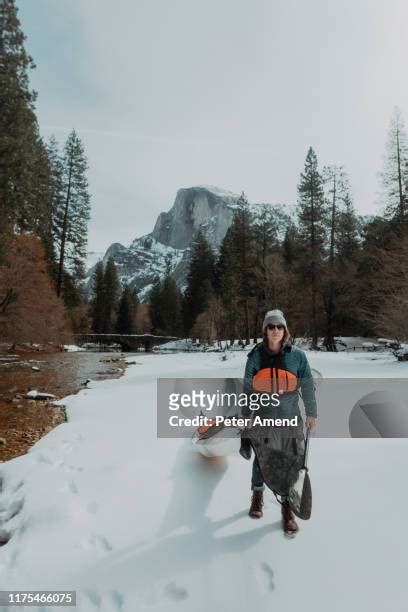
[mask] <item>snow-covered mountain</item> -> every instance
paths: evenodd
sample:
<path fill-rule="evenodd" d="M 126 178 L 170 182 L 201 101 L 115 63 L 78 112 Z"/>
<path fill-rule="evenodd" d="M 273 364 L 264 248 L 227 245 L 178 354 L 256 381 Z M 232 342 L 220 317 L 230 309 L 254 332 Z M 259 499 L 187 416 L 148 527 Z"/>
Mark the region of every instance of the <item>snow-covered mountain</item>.
<path fill-rule="evenodd" d="M 192 242 L 199 229 L 201 230 L 213 248 L 218 249 L 232 220 L 234 211 L 239 195 L 211 186 L 196 186 L 178 190 L 174 204 L 168 212 L 162 212 L 158 217 L 152 232 L 136 239 L 127 247 L 119 243 L 112 243 L 102 258 L 105 263 L 111 255 L 116 265 L 121 283 L 128 283 L 132 289 L 136 289 L 141 301 L 145 299 L 157 274 L 162 278 L 168 265 L 178 285 L 183 289 L 188 269 Z M 87 270 L 88 286 L 94 267 Z"/>

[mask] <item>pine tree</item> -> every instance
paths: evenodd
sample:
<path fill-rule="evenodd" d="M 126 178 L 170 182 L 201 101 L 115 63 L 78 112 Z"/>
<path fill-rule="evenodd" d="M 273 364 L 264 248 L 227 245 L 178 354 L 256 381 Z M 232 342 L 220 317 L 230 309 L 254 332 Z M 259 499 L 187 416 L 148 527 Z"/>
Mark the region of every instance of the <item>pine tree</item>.
<path fill-rule="evenodd" d="M 195 321 L 200 313 L 204 312 L 207 308 L 214 280 L 215 262 L 215 257 L 211 247 L 200 230 L 194 240 L 192 246 L 189 270 L 187 278 L 187 286 L 184 294 L 182 307 L 185 332 L 188 336 Z"/>
<path fill-rule="evenodd" d="M 183 325 L 182 316 L 182 295 L 172 276 L 168 273 L 162 281 L 157 277 L 149 294 L 150 316 L 152 327 L 152 332 L 156 334 L 163 334 L 177 336 L 181 334 Z"/>
<path fill-rule="evenodd" d="M 140 333 L 140 331 L 138 331 L 139 325 L 139 318 L 140 320 L 139 312 L 140 308 L 140 303 L 137 291 L 134 287 L 133 290 L 129 285 L 129 290 L 132 302 L 133 310 L 133 315 L 134 319 L 133 324 L 133 333 Z"/>
<path fill-rule="evenodd" d="M 58 245 L 56 242 L 56 237 L 57 231 L 55 227 L 57 218 L 62 205 L 62 161 L 57 140 L 53 134 L 46 145 L 46 151 L 49 164 L 49 173 L 48 178 L 51 196 L 50 213 L 48 223 L 48 231 L 51 236 L 52 248 L 50 260 L 51 273 L 53 277 L 56 286 L 57 286 L 58 270 L 58 260 L 57 255 Z"/>
<path fill-rule="evenodd" d="M 31 194 L 33 203 L 29 226 L 41 239 L 44 245 L 50 273 L 52 274 L 56 260 L 56 256 L 53 239 L 53 234 L 52 221 L 54 213 L 54 203 L 55 205 L 54 191 L 53 170 L 48 148 L 40 138 L 36 145 L 36 153 L 33 168 L 33 185 Z"/>
<path fill-rule="evenodd" d="M 283 257 L 284 261 L 288 268 L 295 268 L 298 262 L 301 257 L 300 240 L 297 227 L 294 222 L 289 222 L 288 226 L 285 232 L 281 247 Z"/>
<path fill-rule="evenodd" d="M 224 318 L 223 330 L 226 338 L 230 338 L 231 344 L 237 336 L 240 322 L 239 307 L 239 280 L 235 250 L 235 239 L 232 224 L 228 229 L 221 244 L 219 255 L 216 266 L 217 289 L 217 293 L 222 303 Z"/>
<path fill-rule="evenodd" d="M 256 297 L 259 268 L 257 264 L 257 253 L 253 220 L 246 197 L 243 192 L 237 202 L 237 207 L 231 225 L 228 229 L 221 245 L 219 258 L 217 264 L 217 291 L 223 303 L 225 315 L 225 330 L 231 342 L 239 335 L 250 342 L 252 313 L 256 307 Z"/>
<path fill-rule="evenodd" d="M 261 259 L 274 252 L 278 252 L 288 229 L 293 223 L 290 216 L 282 205 L 260 204 L 253 215 L 254 237 L 256 241 L 256 248 L 260 255 Z"/>
<path fill-rule="evenodd" d="M 387 218 L 397 220 L 400 225 L 399 230 L 401 232 L 407 220 L 407 211 L 408 205 L 405 188 L 406 183 L 408 178 L 407 174 L 408 152 L 408 138 L 403 118 L 399 109 L 395 106 L 391 119 L 386 142 L 386 148 L 382 178 L 384 191 L 385 207 L 385 213 Z"/>
<path fill-rule="evenodd" d="M 160 296 L 160 312 L 163 323 L 163 332 L 168 335 L 179 336 L 182 332 L 182 295 L 175 281 L 171 275 L 167 275 L 163 281 Z"/>
<path fill-rule="evenodd" d="M 255 220 L 254 218 L 254 236 L 258 262 L 262 265 L 264 265 L 266 257 L 273 252 L 276 252 L 279 248 L 278 232 L 282 225 L 281 211 L 276 207 L 264 204 L 259 207 Z"/>
<path fill-rule="evenodd" d="M 238 267 L 239 289 L 239 304 L 241 305 L 242 317 L 244 326 L 243 333 L 247 344 L 249 344 L 251 335 L 250 318 L 251 303 L 253 304 L 258 284 L 256 278 L 259 269 L 257 265 L 256 240 L 252 216 L 249 207 L 248 200 L 243 192 L 237 202 L 238 208 L 233 221 L 233 232 L 235 236 L 235 243 Z"/>
<path fill-rule="evenodd" d="M 274 205 L 262 204 L 258 209 L 254 216 L 253 229 L 253 234 L 256 263 L 253 270 L 254 287 L 256 304 L 254 309 L 253 326 L 253 335 L 256 339 L 259 333 L 259 329 L 265 312 L 269 309 L 270 305 L 268 302 L 272 289 L 269 285 L 270 281 L 270 268 L 271 256 L 278 254 L 281 250 L 281 242 L 286 235 L 287 229 L 290 225 L 290 219 L 281 206 Z M 274 286 L 273 291 L 278 301 L 278 290 L 282 287 Z"/>
<path fill-rule="evenodd" d="M 105 315 L 105 293 L 104 270 L 103 262 L 98 260 L 92 278 L 92 289 L 91 312 L 92 328 L 95 333 L 104 333 Z"/>
<path fill-rule="evenodd" d="M 104 273 L 104 333 L 113 333 L 115 328 L 117 313 L 117 309 L 120 290 L 120 285 L 116 268 L 113 258 L 109 256 Z"/>
<path fill-rule="evenodd" d="M 342 206 L 339 211 L 336 237 L 337 245 L 337 250 L 340 261 L 349 261 L 354 258 L 360 246 L 361 241 L 360 237 L 362 230 L 362 224 L 355 211 L 350 191 L 347 189 L 342 199 Z"/>
<path fill-rule="evenodd" d="M 64 291 L 63 300 L 69 312 L 70 311 L 86 302 L 85 288 L 83 284 L 79 284 L 74 276 L 68 271 L 64 269 L 63 274 L 63 283 Z"/>
<path fill-rule="evenodd" d="M 342 168 L 333 165 L 324 168 L 323 173 L 327 191 L 326 200 L 329 213 L 327 217 L 327 224 L 329 244 L 328 245 L 328 256 L 325 268 L 325 283 L 322 291 L 324 304 L 326 313 L 326 332 L 324 343 L 328 351 L 337 351 L 334 335 L 335 300 L 336 288 L 336 278 L 335 259 L 337 243 L 336 238 L 338 229 L 339 213 L 339 203 L 346 189 L 346 177 Z"/>
<path fill-rule="evenodd" d="M 119 302 L 118 313 L 116 324 L 116 333 L 125 334 L 134 334 L 136 330 L 136 317 L 138 301 L 137 297 L 131 290 L 129 286 L 125 284 L 122 291 L 121 297 Z"/>
<path fill-rule="evenodd" d="M 55 209 L 54 230 L 54 235 L 58 253 L 57 290 L 59 296 L 63 289 L 63 283 L 64 267 L 69 271 L 77 282 L 81 282 L 84 278 L 87 240 L 87 227 L 90 216 L 90 199 L 86 174 L 88 166 L 83 146 L 81 141 L 73 129 L 65 142 L 64 152 L 61 162 L 61 189 Z"/>
<path fill-rule="evenodd" d="M 325 228 L 325 211 L 322 178 L 318 169 L 318 161 L 314 150 L 310 147 L 306 157 L 304 172 L 301 175 L 298 187 L 298 212 L 300 241 L 303 248 L 304 256 L 299 268 L 303 282 L 309 284 L 311 292 L 311 310 L 310 314 L 311 324 L 312 347 L 317 349 L 318 337 L 317 310 L 318 306 L 317 301 L 318 295 L 319 273 L 322 265 L 324 254 Z"/>
<path fill-rule="evenodd" d="M 152 287 L 150 291 L 148 300 L 149 306 L 149 313 L 152 326 L 152 333 L 156 334 L 161 332 L 164 328 L 165 323 L 162 317 L 161 308 L 161 290 L 162 284 L 160 278 L 156 277 L 153 283 Z"/>
<path fill-rule="evenodd" d="M 43 160 L 43 147 L 38 131 L 38 127 L 34 109 L 36 93 L 29 88 L 29 71 L 35 67 L 33 60 L 27 53 L 24 46 L 25 36 L 22 32 L 14 0 L 0 0 L 0 251 L 2 242 L 1 236 L 10 231 L 31 230 L 37 226 L 37 216 L 42 219 L 43 195 L 40 188 L 43 172 L 39 167 Z"/>
<path fill-rule="evenodd" d="M 326 330 L 325 343 L 327 350 L 333 351 L 337 350 L 334 338 L 336 325 L 339 328 L 351 322 L 351 317 L 346 317 L 340 313 L 345 311 L 345 282 L 347 278 L 348 288 L 347 300 L 352 289 L 356 266 L 353 260 L 359 248 L 358 220 L 354 210 L 348 177 L 344 169 L 333 165 L 325 168 L 324 173 L 326 185 L 326 202 L 329 213 L 327 217 L 328 252 L 322 276 L 322 291 L 326 317 Z M 346 310 L 350 314 L 350 307 Z"/>

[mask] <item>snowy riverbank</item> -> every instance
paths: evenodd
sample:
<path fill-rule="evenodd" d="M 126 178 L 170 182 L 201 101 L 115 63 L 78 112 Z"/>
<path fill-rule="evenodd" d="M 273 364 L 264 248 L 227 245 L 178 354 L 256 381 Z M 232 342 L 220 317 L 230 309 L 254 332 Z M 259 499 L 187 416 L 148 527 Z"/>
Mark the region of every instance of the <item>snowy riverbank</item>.
<path fill-rule="evenodd" d="M 247 354 L 236 352 L 223 362 L 218 354 L 138 355 L 137 364 L 128 366 L 123 378 L 92 383 L 78 394 L 64 398 L 68 419 L 38 442 L 28 454 L 1 465 L 0 517 L 3 540 L 11 539 L 0 549 L 1 589 L 77 590 L 77 610 L 81 612 L 162 612 L 243 612 L 250 609 L 308 610 L 321 611 L 365 610 L 402 612 L 406 610 L 405 581 L 408 570 L 408 560 L 401 552 L 408 492 L 400 485 L 404 481 L 408 447 L 408 439 L 312 439 L 309 461 L 314 497 L 312 520 L 300 523 L 301 532 L 295 540 L 287 541 L 280 530 L 280 508 L 270 492 L 267 496 L 263 520 L 253 521 L 247 515 L 250 498 L 250 465 L 237 455 L 217 464 L 207 464 L 195 453 L 189 440 L 156 439 L 156 377 L 186 376 L 197 377 L 242 376 Z M 408 366 L 385 355 L 308 353 L 311 364 L 326 376 L 407 376 Z"/>

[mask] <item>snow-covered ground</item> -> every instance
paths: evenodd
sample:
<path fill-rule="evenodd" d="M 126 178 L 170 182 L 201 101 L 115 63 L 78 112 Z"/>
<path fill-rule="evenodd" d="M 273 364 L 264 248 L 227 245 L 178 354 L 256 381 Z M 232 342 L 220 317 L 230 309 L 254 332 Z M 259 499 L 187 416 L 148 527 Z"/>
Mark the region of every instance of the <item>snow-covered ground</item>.
<path fill-rule="evenodd" d="M 2 484 L 0 496 L 1 539 L 11 538 L 0 550 L 1 589 L 76 590 L 78 612 L 244 612 L 248 610 L 321 611 L 407 612 L 406 579 L 408 572 L 404 515 L 408 502 L 408 492 L 405 486 L 408 441 L 404 439 L 312 439 L 309 456 L 314 502 L 311 521 L 299 521 L 301 531 L 294 541 L 285 539 L 280 529 L 280 506 L 268 491 L 263 520 L 251 520 L 247 515 L 250 499 L 250 463 L 235 455 L 217 463 L 206 463 L 186 439 L 156 439 L 156 377 L 242 377 L 247 353 L 234 352 L 223 362 L 218 354 L 137 355 L 137 364 L 130 365 L 122 378 L 90 383 L 89 388 L 64 399 L 69 421 L 58 426 L 34 446 L 27 455 L 0 465 Z M 327 377 L 407 376 L 408 366 L 387 355 L 352 353 L 331 354 L 308 352 L 310 363 Z M 31 610 L 56 610 L 60 608 L 31 608 Z"/>
<path fill-rule="evenodd" d="M 73 344 L 74 345 L 64 345 L 64 350 L 67 352 L 72 352 L 85 351 L 86 349 L 77 345 Z"/>

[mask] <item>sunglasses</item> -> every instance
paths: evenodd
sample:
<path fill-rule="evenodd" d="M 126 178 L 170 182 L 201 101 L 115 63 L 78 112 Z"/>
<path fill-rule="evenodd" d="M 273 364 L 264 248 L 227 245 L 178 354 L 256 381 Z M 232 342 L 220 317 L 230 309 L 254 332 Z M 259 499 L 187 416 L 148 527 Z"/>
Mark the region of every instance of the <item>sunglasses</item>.
<path fill-rule="evenodd" d="M 285 326 L 281 324 L 276 324 L 278 325 L 272 324 L 268 324 L 267 327 L 267 329 L 272 330 L 276 329 L 275 328 L 279 330 L 283 330 Z"/>

